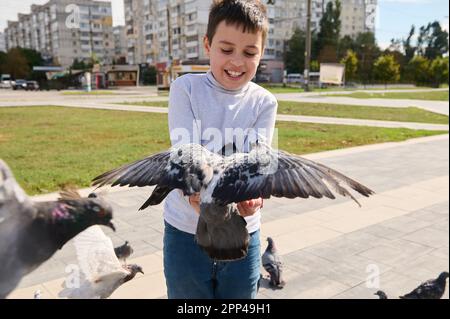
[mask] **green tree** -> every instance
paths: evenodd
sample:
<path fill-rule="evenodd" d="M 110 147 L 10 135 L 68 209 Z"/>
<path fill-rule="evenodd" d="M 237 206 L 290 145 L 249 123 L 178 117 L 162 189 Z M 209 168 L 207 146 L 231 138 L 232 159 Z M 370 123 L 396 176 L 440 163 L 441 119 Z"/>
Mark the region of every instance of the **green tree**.
<path fill-rule="evenodd" d="M 305 47 L 305 33 L 298 28 L 294 32 L 292 36 L 287 43 L 287 49 L 284 56 L 284 60 L 286 67 L 288 73 L 303 73 L 305 61 L 304 57 Z"/>
<path fill-rule="evenodd" d="M 375 60 L 379 57 L 381 53 L 375 39 L 375 35 L 371 32 L 365 32 L 358 34 L 355 40 L 355 50 L 359 62 L 358 69 L 358 78 L 365 84 L 369 82 L 374 78 L 373 71 L 373 67 Z"/>
<path fill-rule="evenodd" d="M 317 36 L 319 53 L 319 62 L 337 62 L 337 52 L 339 39 L 340 35 L 341 25 L 340 17 L 341 11 L 341 4 L 340 0 L 335 0 L 334 4 L 332 1 L 327 3 L 325 11 L 320 21 L 320 30 Z"/>
<path fill-rule="evenodd" d="M 430 73 L 432 77 L 433 81 L 433 85 L 434 87 L 438 87 L 442 84 L 444 83 L 448 83 L 449 69 L 449 58 L 447 57 L 444 58 L 438 57 L 431 62 L 430 69 Z"/>
<path fill-rule="evenodd" d="M 0 52 L 0 74 L 6 73 L 7 72 L 3 70 L 6 70 L 6 62 L 7 54 L 5 52 L 1 51 Z"/>
<path fill-rule="evenodd" d="M 403 51 L 404 49 L 406 63 L 409 63 L 414 56 L 417 49 L 417 47 L 412 45 L 412 39 L 415 33 L 415 27 L 416 26 L 412 25 L 408 36 L 404 41 L 403 39 Z"/>
<path fill-rule="evenodd" d="M 430 61 L 423 56 L 417 55 L 408 63 L 407 68 L 408 78 L 412 80 L 417 85 L 426 85 L 430 83 L 431 76 L 430 73 Z"/>
<path fill-rule="evenodd" d="M 6 57 L 5 69 L 6 73 L 10 74 L 12 78 L 17 79 L 28 78 L 30 72 L 30 68 L 27 60 L 23 53 L 21 48 L 12 48 L 7 52 Z"/>
<path fill-rule="evenodd" d="M 386 87 L 388 82 L 397 82 L 400 77 L 400 65 L 396 61 L 393 55 L 382 55 L 375 61 L 374 66 L 374 74 L 376 79 L 382 81 Z"/>
<path fill-rule="evenodd" d="M 350 81 L 355 79 L 357 74 L 358 60 L 358 59 L 355 52 L 349 49 L 347 52 L 346 56 L 341 60 L 341 63 L 345 65 L 345 79 L 346 81 Z"/>
<path fill-rule="evenodd" d="M 448 36 L 448 32 L 442 29 L 438 21 L 434 21 L 426 26 L 421 26 L 417 42 L 417 46 L 418 54 L 424 56 L 430 60 L 433 60 L 437 57 L 441 57 L 448 52 L 449 48 Z"/>

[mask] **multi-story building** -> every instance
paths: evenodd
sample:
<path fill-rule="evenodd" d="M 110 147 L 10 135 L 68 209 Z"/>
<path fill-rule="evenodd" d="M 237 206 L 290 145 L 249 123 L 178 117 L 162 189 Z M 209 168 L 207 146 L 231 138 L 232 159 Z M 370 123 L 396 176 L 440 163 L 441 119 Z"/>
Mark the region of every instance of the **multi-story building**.
<path fill-rule="evenodd" d="M 125 63 L 127 60 L 127 43 L 126 30 L 125 26 L 115 26 L 114 28 L 113 26 L 114 48 L 114 58 L 116 62 L 121 62 Z"/>
<path fill-rule="evenodd" d="M 111 63 L 114 56 L 114 39 L 112 29 L 112 11 L 110 2 L 87 0 L 49 0 L 45 5 L 31 5 L 31 14 L 18 14 L 18 21 L 8 21 L 8 26 L 5 30 L 6 50 L 18 46 L 37 50 L 46 58 L 52 58 L 54 63 L 67 67 L 73 63 L 74 59 L 83 60 L 89 60 L 93 58 L 103 63 Z"/>
<path fill-rule="evenodd" d="M 6 45 L 5 40 L 4 33 L 0 32 L 0 52 L 5 52 L 6 50 Z"/>

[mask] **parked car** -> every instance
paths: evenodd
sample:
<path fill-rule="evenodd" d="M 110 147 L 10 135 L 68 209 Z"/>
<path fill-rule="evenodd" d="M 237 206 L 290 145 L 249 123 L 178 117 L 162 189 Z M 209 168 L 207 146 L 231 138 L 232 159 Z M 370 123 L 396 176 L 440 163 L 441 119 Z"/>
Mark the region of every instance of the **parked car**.
<path fill-rule="evenodd" d="M 26 82 L 26 86 L 25 90 L 30 90 L 35 91 L 39 90 L 39 85 L 37 81 L 28 81 Z"/>
<path fill-rule="evenodd" d="M 23 89 L 26 90 L 27 84 L 27 82 L 26 81 L 22 79 L 18 79 L 18 80 L 13 81 L 12 86 L 13 90 Z"/>
<path fill-rule="evenodd" d="M 12 87 L 12 83 L 11 78 L 9 74 L 1 74 L 0 77 L 0 88 L 10 88 Z"/>

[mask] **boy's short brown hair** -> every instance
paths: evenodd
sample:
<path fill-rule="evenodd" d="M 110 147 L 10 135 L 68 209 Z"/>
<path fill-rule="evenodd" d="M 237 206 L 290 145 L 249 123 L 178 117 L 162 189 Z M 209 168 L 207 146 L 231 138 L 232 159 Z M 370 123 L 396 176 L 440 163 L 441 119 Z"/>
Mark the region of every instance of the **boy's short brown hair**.
<path fill-rule="evenodd" d="M 209 43 L 211 44 L 216 31 L 217 27 L 222 21 L 226 21 L 226 24 L 241 26 L 243 27 L 243 32 L 250 32 L 255 33 L 261 30 L 262 34 L 262 42 L 264 46 L 268 31 L 268 24 L 267 11 L 265 5 L 259 0 L 214 0 L 210 10 L 206 36 L 207 36 Z"/>

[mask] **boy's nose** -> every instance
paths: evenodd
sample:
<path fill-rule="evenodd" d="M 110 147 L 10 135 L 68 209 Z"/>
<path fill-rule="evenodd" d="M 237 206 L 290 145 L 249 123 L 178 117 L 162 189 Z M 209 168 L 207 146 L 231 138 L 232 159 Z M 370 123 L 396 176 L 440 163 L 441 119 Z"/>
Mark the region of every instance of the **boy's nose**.
<path fill-rule="evenodd" d="M 232 64 L 237 67 L 239 67 L 245 64 L 244 63 L 242 60 L 238 59 L 234 59 L 231 61 L 231 65 Z"/>

